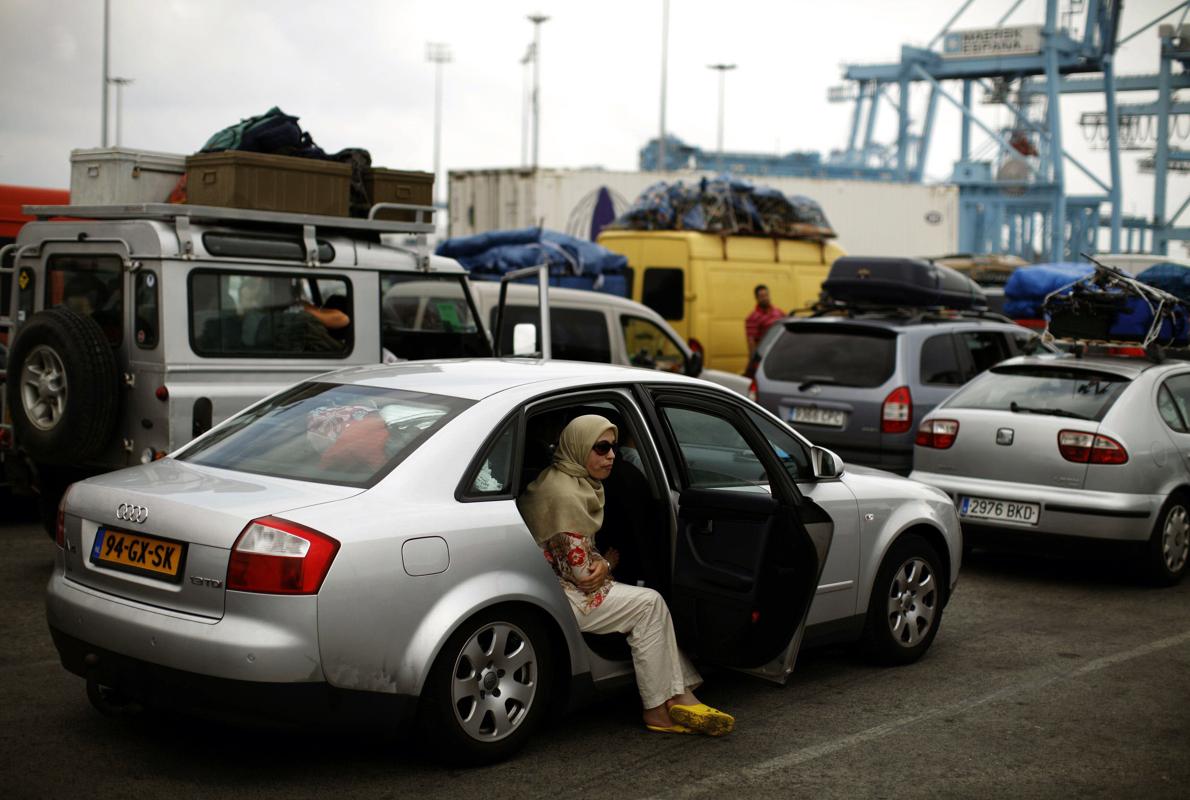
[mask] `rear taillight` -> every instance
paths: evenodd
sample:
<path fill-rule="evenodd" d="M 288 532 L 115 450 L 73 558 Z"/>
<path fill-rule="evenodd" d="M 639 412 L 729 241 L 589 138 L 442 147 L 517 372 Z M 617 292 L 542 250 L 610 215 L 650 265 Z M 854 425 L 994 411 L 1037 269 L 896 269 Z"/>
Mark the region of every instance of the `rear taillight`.
<path fill-rule="evenodd" d="M 250 523 L 239 536 L 233 548 L 228 569 L 227 588 L 231 590 L 275 594 L 314 594 L 318 592 L 340 546 L 339 542 L 321 533 L 289 521 L 274 517 L 263 517 Z"/>
<path fill-rule="evenodd" d="M 1128 455 L 1124 447 L 1117 441 L 1107 436 L 1072 430 L 1061 430 L 1058 435 L 1058 445 L 1060 453 L 1066 460 L 1077 463 L 1106 464 L 1125 464 L 1128 460 Z"/>
<path fill-rule="evenodd" d="M 939 449 L 948 449 L 954 444 L 959 428 L 959 422 L 955 420 L 937 419 L 923 420 L 917 431 L 914 444 L 925 447 Z"/>
<path fill-rule="evenodd" d="M 757 382 L 753 379 L 750 383 L 748 390 L 748 397 L 751 401 L 756 402 L 758 397 L 758 391 Z"/>
<path fill-rule="evenodd" d="M 881 432 L 886 433 L 905 433 L 911 429 L 912 417 L 912 402 L 909 388 L 902 386 L 893 390 L 884 400 L 881 413 Z"/>

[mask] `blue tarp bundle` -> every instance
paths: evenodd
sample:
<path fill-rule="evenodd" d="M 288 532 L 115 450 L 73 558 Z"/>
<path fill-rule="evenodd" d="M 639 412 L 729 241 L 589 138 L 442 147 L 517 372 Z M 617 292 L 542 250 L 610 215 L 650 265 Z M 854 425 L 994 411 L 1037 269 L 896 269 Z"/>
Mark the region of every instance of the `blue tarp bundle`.
<path fill-rule="evenodd" d="M 1162 262 L 1149 267 L 1137 275 L 1137 280 L 1170 293 L 1186 302 L 1190 302 L 1190 267 L 1180 265 L 1168 262 Z"/>
<path fill-rule="evenodd" d="M 517 269 L 548 263 L 552 274 L 597 276 L 606 273 L 621 273 L 627 266 L 627 258 L 592 242 L 542 228 L 527 228 L 514 230 L 497 231 L 466 237 L 451 238 L 439 243 L 436 253 L 454 258 L 469 271 L 499 275 Z"/>
<path fill-rule="evenodd" d="M 647 187 L 629 209 L 608 227 L 635 230 L 685 230 L 734 234 L 764 235 L 786 238 L 827 238 L 835 236 L 820 206 L 810 198 L 797 195 L 785 195 L 777 189 L 758 187 L 747 181 L 724 174 L 711 179 L 703 178 L 694 184 L 658 182 Z"/>
<path fill-rule="evenodd" d="M 1043 317 L 1042 305 L 1047 295 L 1073 282 L 1094 272 L 1094 267 L 1089 264 L 1063 262 L 1030 265 L 1020 267 L 1012 273 L 1004 287 L 1004 292 L 1007 300 L 1004 306 L 1004 313 L 1008 316 L 1017 319 L 1039 319 Z"/>

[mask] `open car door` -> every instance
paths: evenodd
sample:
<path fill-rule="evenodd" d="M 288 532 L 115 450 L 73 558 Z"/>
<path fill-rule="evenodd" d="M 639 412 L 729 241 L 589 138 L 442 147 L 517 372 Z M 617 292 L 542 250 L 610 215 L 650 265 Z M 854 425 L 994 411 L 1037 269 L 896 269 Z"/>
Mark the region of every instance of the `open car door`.
<path fill-rule="evenodd" d="M 792 671 L 805 622 L 828 553 L 833 530 L 831 518 L 819 507 L 799 493 L 786 461 L 806 455 L 775 451 L 747 417 L 742 406 L 706 393 L 658 389 L 652 397 L 670 468 L 679 480 L 677 522 L 670 604 L 680 645 L 698 657 L 728 666 L 748 669 L 782 684 Z"/>

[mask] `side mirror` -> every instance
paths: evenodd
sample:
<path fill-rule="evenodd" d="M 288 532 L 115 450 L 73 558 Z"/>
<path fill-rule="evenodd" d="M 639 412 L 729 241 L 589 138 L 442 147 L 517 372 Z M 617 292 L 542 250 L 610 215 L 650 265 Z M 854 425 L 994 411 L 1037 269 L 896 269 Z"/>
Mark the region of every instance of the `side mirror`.
<path fill-rule="evenodd" d="M 822 480 L 837 479 L 843 474 L 844 466 L 842 459 L 836 454 L 830 450 L 819 446 L 811 446 L 811 457 L 812 467 L 815 479 Z"/>
<path fill-rule="evenodd" d="M 690 355 L 686 362 L 685 370 L 685 374 L 690 377 L 698 377 L 703 370 L 704 362 L 704 357 L 702 351 L 693 351 Z"/>
<path fill-rule="evenodd" d="M 537 330 L 535 325 L 531 323 L 517 323 L 513 329 L 513 356 L 531 356 L 537 354 Z"/>

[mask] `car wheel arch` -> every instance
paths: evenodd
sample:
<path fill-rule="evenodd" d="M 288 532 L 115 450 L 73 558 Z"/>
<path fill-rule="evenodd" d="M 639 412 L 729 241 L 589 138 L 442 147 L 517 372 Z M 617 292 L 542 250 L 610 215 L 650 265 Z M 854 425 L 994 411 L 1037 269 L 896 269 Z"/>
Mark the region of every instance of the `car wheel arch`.
<path fill-rule="evenodd" d="M 954 553 L 940 527 L 931 520 L 915 518 L 895 528 L 874 550 L 874 554 L 864 565 L 864 580 L 857 593 L 856 603 L 857 613 L 868 607 L 876 577 L 890 550 L 907 534 L 916 534 L 921 536 L 936 550 L 942 561 L 940 567 L 944 580 L 943 606 L 949 601 Z"/>

